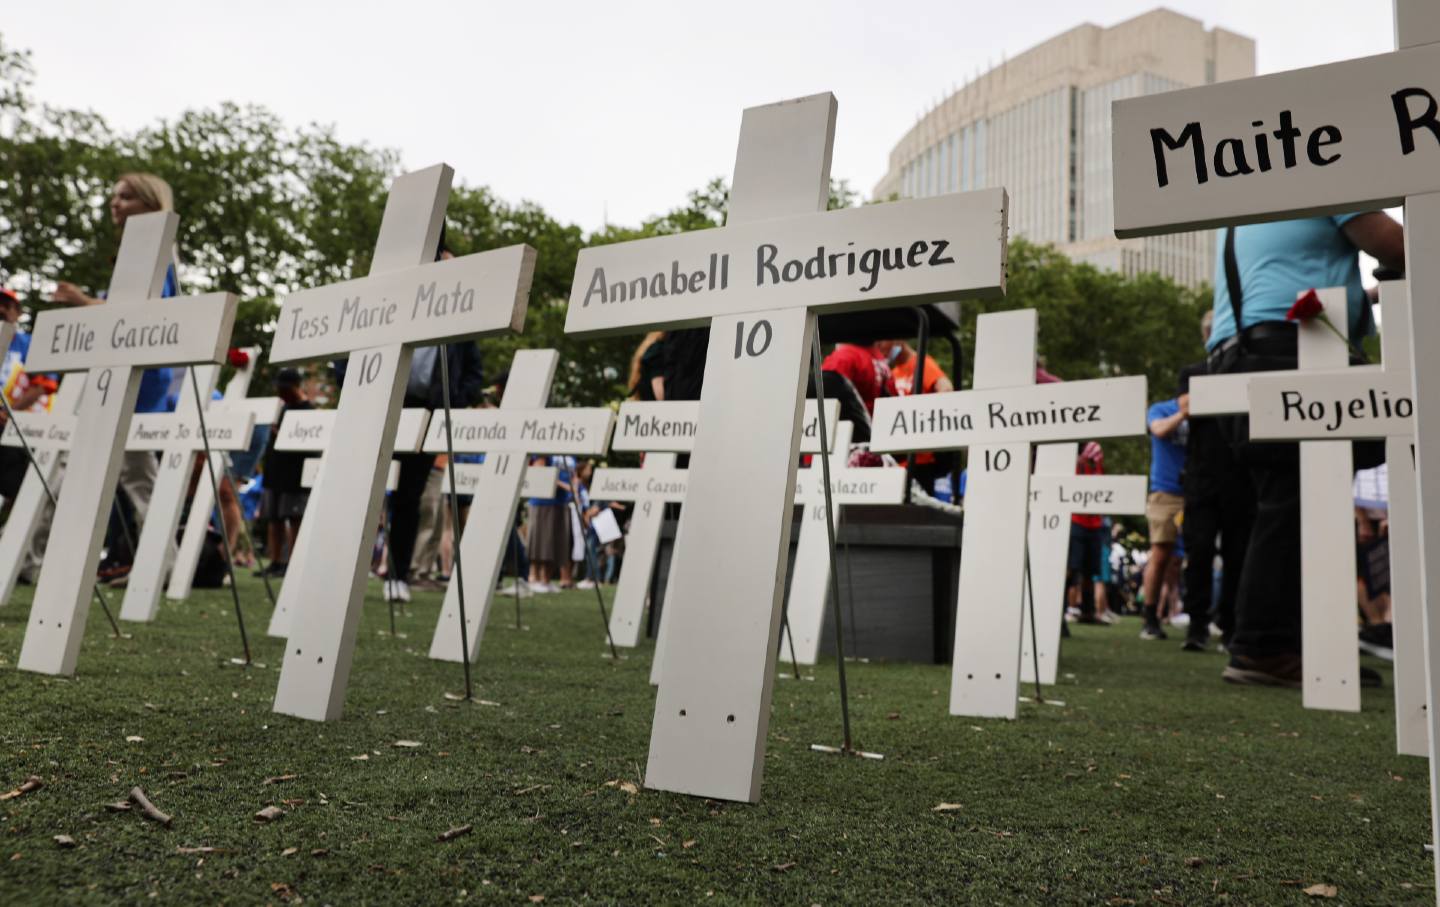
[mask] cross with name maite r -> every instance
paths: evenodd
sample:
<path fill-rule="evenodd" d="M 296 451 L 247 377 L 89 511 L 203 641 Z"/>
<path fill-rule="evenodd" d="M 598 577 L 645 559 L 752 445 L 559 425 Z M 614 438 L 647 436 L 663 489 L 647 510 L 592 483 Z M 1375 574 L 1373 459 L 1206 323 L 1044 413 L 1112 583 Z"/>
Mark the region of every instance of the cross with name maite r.
<path fill-rule="evenodd" d="M 133 216 L 126 221 L 106 302 L 99 306 L 49 310 L 37 316 L 26 367 L 35 372 L 89 370 L 78 407 L 64 484 L 59 492 L 50 540 L 38 580 L 18 665 L 24 670 L 63 675 L 73 674 L 89 608 L 101 547 L 144 368 L 221 362 L 225 354 L 237 306 L 234 295 L 214 293 L 158 304 L 171 260 L 179 218 L 171 211 Z"/>
<path fill-rule="evenodd" d="M 341 715 L 367 577 L 371 545 L 380 510 L 395 432 L 415 346 L 521 330 L 535 261 L 535 251 L 523 244 L 436 262 L 453 171 L 443 164 L 398 177 L 390 189 L 368 277 L 291 294 L 283 301 L 270 361 L 277 364 L 350 356 L 330 446 L 345 455 L 329 459 L 310 498 L 305 523 L 315 523 L 312 532 L 326 544 L 309 546 L 302 561 L 292 562 L 284 587 L 295 586 L 300 604 L 293 615 L 274 707 L 277 712 L 314 720 L 334 720 Z"/>
<path fill-rule="evenodd" d="M 710 334 L 695 447 L 689 470 L 686 525 L 675 550 L 667 599 L 668 648 L 655 711 L 645 783 L 650 788 L 730 800 L 757 801 L 761 787 L 790 528 L 799 421 L 818 312 L 1003 295 L 1007 200 L 1002 188 L 826 212 L 836 110 L 834 96 L 821 94 L 744 111 L 725 227 L 583 249 L 579 255 L 566 323 L 567 332 L 599 335 L 709 324 Z"/>
<path fill-rule="evenodd" d="M 973 390 L 876 400 L 871 450 L 893 452 L 968 448 L 968 469 L 949 711 L 956 716 L 1015 718 L 1017 713 L 1030 481 L 1031 442 L 1093 439 L 1145 433 L 1146 378 L 1124 377 L 1035 385 L 1037 316 L 1034 309 L 985 314 L 977 318 Z"/>

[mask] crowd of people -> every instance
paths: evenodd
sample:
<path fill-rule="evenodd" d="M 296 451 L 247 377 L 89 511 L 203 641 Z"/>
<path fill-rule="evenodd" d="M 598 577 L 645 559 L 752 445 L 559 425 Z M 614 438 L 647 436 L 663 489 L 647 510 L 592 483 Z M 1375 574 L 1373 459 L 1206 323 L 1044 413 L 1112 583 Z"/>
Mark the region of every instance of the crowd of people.
<path fill-rule="evenodd" d="M 1069 620 L 1104 626 L 1132 607 L 1143 616 L 1142 638 L 1163 641 L 1169 628 L 1183 628 L 1186 651 L 1205 651 L 1216 634 L 1230 658 L 1223 677 L 1238 684 L 1300 685 L 1300 487 L 1298 445 L 1250 441 L 1246 416 L 1197 418 L 1189 409 L 1189 381 L 1196 376 L 1295 368 L 1298 327 L 1288 315 L 1296 296 L 1313 287 L 1343 286 L 1347 290 L 1351 338 L 1374 333 L 1373 296 L 1361 283 L 1360 252 L 1378 259 L 1382 280 L 1404 274 L 1402 227 L 1382 211 L 1224 229 L 1219 231 L 1213 308 L 1203 320 L 1206 359 L 1182 368 L 1177 390 L 1149 407 L 1150 466 L 1145 545 L 1126 543 L 1122 525 L 1097 515 L 1072 516 L 1066 604 Z M 556 485 L 549 495 L 530 498 L 517 517 L 504 562 L 512 592 L 529 595 L 616 581 L 624 541 L 597 535 L 595 520 L 606 511 L 622 527 L 630 515 L 624 503 L 592 500 L 588 489 L 593 462 L 555 456 L 531 461 L 557 468 Z M 437 588 L 448 582 L 454 563 L 454 522 L 443 493 L 446 460 L 427 453 L 404 453 L 378 530 L 374 568 L 388 601 L 410 601 L 412 587 Z M 262 548 L 270 575 L 284 576 L 309 499 L 301 480 L 304 454 L 276 449 L 272 426 L 261 426 L 251 451 L 237 454 L 222 484 L 216 529 L 244 559 L 242 502 L 259 497 L 253 513 L 265 526 Z M 939 363 L 901 338 L 834 345 L 822 363 L 823 393 L 838 402 L 859 443 L 868 440 L 875 401 L 881 397 L 953 390 L 954 384 Z M 1361 644 L 1382 655 L 1390 646 L 1383 449 L 1377 444 L 1356 444 L 1357 618 L 1362 621 Z M 447 395 L 451 407 L 496 406 L 505 376 L 487 387 L 479 345 L 463 342 L 416 348 L 405 386 L 404 406 L 438 409 Z M 702 388 L 710 331 L 700 328 L 648 334 L 629 363 L 629 394 L 637 400 L 696 400 Z M 123 584 L 159 467 L 154 453 L 125 452 L 98 579 Z M 4 356 L 2 390 L 13 412 L 50 412 L 59 392 L 59 377 L 25 370 L 30 334 L 19 331 Z M 109 214 L 117 232 L 135 214 L 175 209 L 171 188 L 152 173 L 125 173 L 114 182 Z M 916 453 L 908 465 L 912 478 L 925 493 L 943 498 L 964 496 L 956 453 Z M 146 369 L 140 382 L 135 412 L 173 411 L 182 391 L 183 370 Z M 285 413 L 314 408 L 316 376 L 281 368 L 273 379 Z M 29 463 L 21 448 L 0 447 L 0 497 L 13 501 Z M 72 306 L 104 304 L 105 296 L 60 280 L 51 301 Z M 1104 450 L 1092 441 L 1083 446 L 1075 467 L 1079 474 L 1104 473 Z M 24 577 L 32 580 L 48 540 L 43 522 L 28 553 Z M 0 289 L 0 319 L 17 324 L 23 314 L 16 294 Z M 163 296 L 179 292 L 174 265 L 166 273 Z M 332 363 L 335 386 L 344 386 L 346 362 Z M 441 233 L 436 260 L 452 256 Z M 1036 381 L 1060 380 L 1041 367 Z M 483 455 L 460 456 L 456 461 L 483 462 Z"/>

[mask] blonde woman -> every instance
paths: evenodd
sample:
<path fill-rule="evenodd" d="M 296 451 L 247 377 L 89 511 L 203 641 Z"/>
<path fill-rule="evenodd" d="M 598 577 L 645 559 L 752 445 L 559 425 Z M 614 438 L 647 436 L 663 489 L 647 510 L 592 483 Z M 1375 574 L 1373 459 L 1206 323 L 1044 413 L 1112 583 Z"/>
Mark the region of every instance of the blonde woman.
<path fill-rule="evenodd" d="M 121 175 L 112 187 L 109 209 L 116 232 L 122 231 L 126 221 L 131 215 L 174 210 L 173 192 L 167 182 L 153 173 L 129 172 Z M 158 462 L 154 453 L 126 451 L 118 483 L 130 503 L 135 525 L 131 535 L 138 537 L 138 529 L 145 517 L 158 469 Z M 170 368 L 144 370 L 135 408 L 138 413 L 167 412 L 174 409 L 175 401 L 171 391 L 173 375 Z M 103 290 L 93 297 L 71 282 L 59 281 L 52 297 L 52 302 L 71 306 L 104 304 Z M 112 553 L 101 566 L 101 578 L 114 579 L 128 574 L 133 552 L 126 553 L 118 542 L 126 537 L 122 534 L 107 545 Z M 162 297 L 176 296 L 176 275 L 172 265 L 167 271 Z"/>

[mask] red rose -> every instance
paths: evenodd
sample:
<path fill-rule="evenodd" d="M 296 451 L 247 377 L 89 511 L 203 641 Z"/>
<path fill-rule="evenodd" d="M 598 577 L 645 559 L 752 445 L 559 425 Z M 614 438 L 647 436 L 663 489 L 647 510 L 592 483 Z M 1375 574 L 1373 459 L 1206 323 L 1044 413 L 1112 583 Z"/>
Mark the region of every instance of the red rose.
<path fill-rule="evenodd" d="M 250 362 L 250 356 L 245 350 L 238 348 L 230 348 L 228 354 L 228 361 L 231 366 L 237 369 L 241 369 L 247 367 Z"/>
<path fill-rule="evenodd" d="M 1307 321 L 1324 314 L 1324 306 L 1315 290 L 1311 289 L 1297 299 L 1295 303 L 1291 306 L 1286 315 L 1286 320 L 1293 321 Z"/>

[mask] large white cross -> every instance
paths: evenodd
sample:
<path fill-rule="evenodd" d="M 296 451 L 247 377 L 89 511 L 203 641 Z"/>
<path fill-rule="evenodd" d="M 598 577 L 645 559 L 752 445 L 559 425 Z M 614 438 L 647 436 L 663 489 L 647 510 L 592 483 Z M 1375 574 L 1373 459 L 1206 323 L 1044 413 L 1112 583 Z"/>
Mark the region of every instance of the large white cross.
<path fill-rule="evenodd" d="M 284 586 L 295 586 L 302 606 L 294 616 L 274 705 L 275 711 L 313 720 L 333 720 L 341 715 L 364 592 L 372 533 L 380 509 L 395 429 L 409 374 L 414 346 L 521 329 L 536 255 L 530 247 L 521 245 L 435 262 L 453 171 L 443 164 L 397 178 L 390 191 L 368 277 L 291 294 L 283 303 L 270 359 L 276 364 L 350 355 L 331 446 L 346 453 L 328 463 L 309 501 L 308 520 L 326 544 L 310 546 L 303 561 L 291 564 Z"/>
<path fill-rule="evenodd" d="M 321 456 L 306 459 L 302 466 L 301 486 L 313 489 L 324 470 L 325 452 L 332 446 L 337 418 L 337 410 L 294 410 L 285 413 L 277 430 L 274 447 L 278 452 L 317 453 Z M 285 581 L 282 585 L 266 633 L 274 637 L 289 637 L 296 614 L 303 610 L 304 601 L 302 584 L 289 582 L 292 571 L 309 560 L 308 552 L 312 545 L 326 545 L 325 534 L 314 541 L 315 534 L 323 532 L 323 521 L 316 520 L 313 491 L 289 558 Z M 396 421 L 391 444 L 391 454 L 419 452 L 430 414 L 425 408 L 402 408 Z M 394 490 L 398 473 L 398 463 L 392 460 L 388 464 L 384 479 L 384 490 Z"/>
<path fill-rule="evenodd" d="M 1129 237 L 1208 227 L 1373 209 L 1404 203 L 1407 276 L 1413 298 L 1423 301 L 1412 310 L 1413 387 L 1415 410 L 1415 449 L 1427 670 L 1433 692 L 1440 672 L 1429 668 L 1440 649 L 1440 544 L 1425 544 L 1440 537 L 1440 493 L 1433 490 L 1440 481 L 1440 361 L 1423 356 L 1421 344 L 1440 334 L 1440 308 L 1422 303 L 1440 296 L 1440 257 L 1434 248 L 1440 233 L 1440 124 L 1436 118 L 1440 89 L 1440 5 L 1430 0 L 1393 0 L 1397 52 L 1362 59 L 1118 102 L 1113 109 L 1113 161 L 1116 234 Z M 1262 168 L 1260 155 L 1241 172 L 1235 154 L 1278 125 L 1275 137 L 1282 139 Z M 1440 841 L 1440 760 L 1431 759 L 1432 835 Z M 1440 717 L 1429 713 L 1431 753 L 1440 745 Z M 1440 850 L 1436 850 L 1435 872 L 1440 884 Z M 1230 160 L 1212 160 L 1212 150 Z"/>
<path fill-rule="evenodd" d="M 1034 309 L 981 315 L 977 320 L 973 390 L 877 399 L 871 442 L 872 451 L 906 451 L 969 448 L 950 702 L 951 715 L 1013 718 L 1017 716 L 1031 442 L 1110 437 L 1144 433 L 1146 379 L 1140 376 L 1034 385 L 1037 319 Z"/>
<path fill-rule="evenodd" d="M 613 414 L 609 408 L 545 408 L 560 355 L 554 350 L 517 350 L 499 408 L 452 410 L 451 432 L 455 453 L 486 453 L 471 512 L 458 541 L 460 562 L 469 569 L 466 575 L 472 595 L 466 612 L 468 652 L 461 646 L 459 584 L 453 581 L 448 586 L 428 655 L 433 659 L 458 662 L 464 657 L 476 661 L 520 499 L 528 456 L 539 454 L 589 456 L 602 454 L 608 446 Z M 425 438 L 425 451 L 439 453 L 447 450 L 445 413 L 436 410 Z M 541 497 L 554 497 L 555 489 L 553 482 Z"/>
<path fill-rule="evenodd" d="M 1021 654 L 1021 682 L 1035 683 L 1037 661 L 1040 684 L 1056 684 L 1064 609 L 1072 514 L 1116 515 L 1145 514 L 1148 480 L 1145 476 L 1075 474 L 1079 445 L 1075 442 L 1037 445 L 1030 491 L 1028 542 L 1029 562 L 1026 597 L 1030 604 L 1022 609 Z M 1032 609 L 1037 627 L 1031 632 Z M 1108 557 L 1109 539 L 1101 556 Z M 1082 577 L 1081 582 L 1091 582 L 1091 577 Z"/>
<path fill-rule="evenodd" d="M 1000 189 L 826 212 L 836 109 L 834 96 L 821 94 L 744 111 L 725 227 L 581 250 L 566 323 L 567 332 L 614 333 L 709 324 L 710 337 L 687 503 L 686 530 L 676 542 L 665 620 L 675 645 L 664 663 L 644 783 L 651 788 L 731 800 L 759 800 L 790 531 L 797 435 L 817 312 L 1003 294 L 1007 199 Z"/>
<path fill-rule="evenodd" d="M 1383 371 L 1355 368 L 1316 374 L 1306 371 L 1254 374 L 1249 383 L 1250 436 L 1257 440 L 1302 441 L 1302 489 L 1309 496 L 1302 498 L 1302 599 L 1307 632 L 1305 640 L 1306 683 L 1326 669 L 1326 655 L 1313 664 L 1310 656 L 1312 605 L 1329 605 L 1312 620 L 1326 624 L 1322 644 L 1356 651 L 1356 637 L 1344 602 L 1356 579 L 1343 554 L 1353 543 L 1350 520 L 1334 523 L 1343 502 L 1350 503 L 1349 486 L 1338 473 L 1318 478 L 1303 473 L 1315 464 L 1303 452 L 1316 443 L 1347 448 L 1353 439 L 1385 439 L 1389 498 L 1392 619 L 1395 641 L 1394 693 L 1396 704 L 1397 751 L 1409 755 L 1427 755 L 1425 654 L 1420 595 L 1420 553 L 1414 457 L 1409 295 L 1405 281 L 1381 283 Z M 1319 325 L 1301 330 L 1301 351 L 1337 346 L 1339 341 Z M 1332 566 L 1321 563 L 1327 554 L 1336 562 Z M 1315 507 L 1327 515 L 1322 526 Z"/>
<path fill-rule="evenodd" d="M 619 408 L 611 451 L 644 453 L 645 460 L 640 469 L 601 467 L 592 475 L 592 500 L 615 500 L 635 503 L 625 541 L 625 552 L 611 613 L 610 632 L 616 646 L 634 647 L 639 644 L 640 629 L 658 550 L 666 503 L 683 503 L 688 485 L 688 469 L 676 469 L 676 453 L 691 453 L 698 428 L 699 403 L 691 401 L 623 402 Z M 800 431 L 802 453 L 819 449 L 818 405 L 807 399 Z M 839 404 L 827 401 L 827 437 L 835 437 Z M 651 683 L 658 683 L 660 661 L 658 653 L 652 664 Z"/>
<path fill-rule="evenodd" d="M 789 652 L 792 641 L 794 657 L 799 664 L 814 665 L 818 660 L 826 611 L 831 597 L 831 565 L 824 484 L 816 446 L 817 458 L 808 468 L 798 471 L 796 482 L 796 503 L 802 505 L 802 522 L 790 579 L 787 609 L 789 636 L 782 630 L 781 653 Z M 838 430 L 827 438 L 833 446 L 830 471 L 831 500 L 837 512 L 833 517 L 838 522 L 840 507 L 904 503 L 905 494 L 905 469 L 892 467 L 850 468 L 847 464 L 853 425 L 848 420 L 841 422 Z"/>
<path fill-rule="evenodd" d="M 78 411 L 65 482 L 59 493 L 51 539 L 42 565 L 19 661 L 20 669 L 52 674 L 73 674 L 93 590 L 94 577 L 114 489 L 144 367 L 218 363 L 225 354 L 236 308 L 236 297 L 221 292 L 186 298 L 169 305 L 140 305 L 159 298 L 171 259 L 179 218 L 169 211 L 128 218 L 105 305 L 48 311 L 37 316 L 27 366 L 34 371 L 89 371 Z"/>

